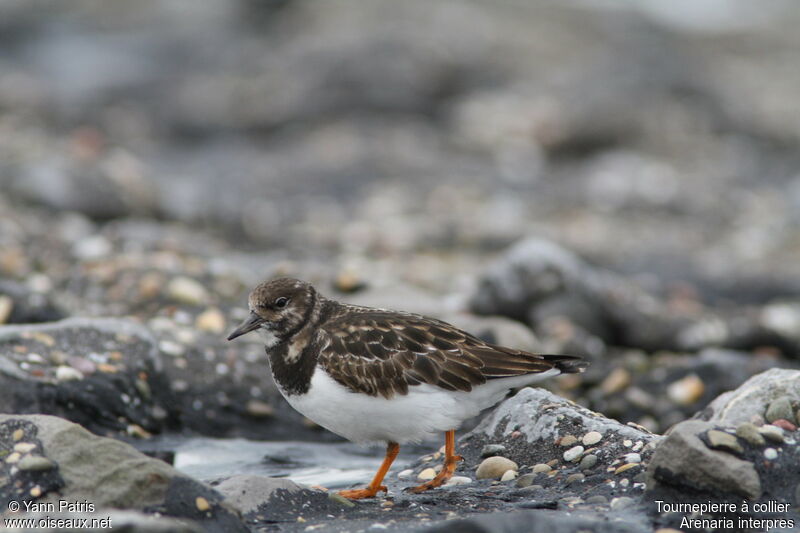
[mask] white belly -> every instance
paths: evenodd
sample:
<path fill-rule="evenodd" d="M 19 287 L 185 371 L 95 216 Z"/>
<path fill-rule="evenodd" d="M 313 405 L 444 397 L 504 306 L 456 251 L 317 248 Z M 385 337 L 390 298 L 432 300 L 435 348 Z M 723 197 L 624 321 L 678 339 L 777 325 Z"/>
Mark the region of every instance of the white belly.
<path fill-rule="evenodd" d="M 309 391 L 303 395 L 287 395 L 281 390 L 282 394 L 294 409 L 323 427 L 351 441 L 358 442 L 390 441 L 399 443 L 416 442 L 459 427 L 461 423 L 502 400 L 510 389 L 523 386 L 560 373 L 556 368 L 540 374 L 492 380 L 468 393 L 447 391 L 427 384 L 409 387 L 409 394 L 388 399 L 352 392 L 332 379 L 324 370 L 317 368 L 312 378 Z"/>

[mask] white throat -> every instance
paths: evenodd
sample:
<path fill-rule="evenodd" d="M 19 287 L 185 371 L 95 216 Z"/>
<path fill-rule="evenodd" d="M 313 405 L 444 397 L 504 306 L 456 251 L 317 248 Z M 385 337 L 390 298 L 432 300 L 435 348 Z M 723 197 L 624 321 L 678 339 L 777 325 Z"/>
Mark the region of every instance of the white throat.
<path fill-rule="evenodd" d="M 280 340 L 273 332 L 273 331 L 263 326 L 258 328 L 258 332 L 265 344 L 266 349 L 268 350 L 272 348 L 278 344 Z"/>

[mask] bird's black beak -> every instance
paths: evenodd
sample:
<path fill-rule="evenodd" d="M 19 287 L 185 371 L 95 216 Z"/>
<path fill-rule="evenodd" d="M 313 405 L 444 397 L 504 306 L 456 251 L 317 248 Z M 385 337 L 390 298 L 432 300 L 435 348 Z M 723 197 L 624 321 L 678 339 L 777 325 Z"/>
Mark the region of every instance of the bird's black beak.
<path fill-rule="evenodd" d="M 251 312 L 248 318 L 237 327 L 226 339 L 230 341 L 238 337 L 257 329 L 265 320 L 254 312 Z"/>

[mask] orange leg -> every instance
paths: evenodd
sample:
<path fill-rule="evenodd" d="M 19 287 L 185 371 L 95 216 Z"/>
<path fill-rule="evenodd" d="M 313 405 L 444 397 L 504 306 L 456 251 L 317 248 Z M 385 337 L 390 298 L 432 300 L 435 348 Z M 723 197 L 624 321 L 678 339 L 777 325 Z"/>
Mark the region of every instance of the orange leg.
<path fill-rule="evenodd" d="M 440 486 L 450 479 L 454 474 L 458 461 L 464 460 L 462 456 L 455 455 L 455 430 L 448 430 L 446 436 L 444 466 L 434 479 L 408 490 L 417 494 Z"/>
<path fill-rule="evenodd" d="M 374 498 L 379 491 L 387 492 L 387 487 L 381 483 L 389 469 L 399 452 L 399 444 L 390 441 L 387 445 L 386 455 L 383 462 L 368 487 L 364 489 L 344 490 L 337 493 L 346 498 L 353 499 Z"/>

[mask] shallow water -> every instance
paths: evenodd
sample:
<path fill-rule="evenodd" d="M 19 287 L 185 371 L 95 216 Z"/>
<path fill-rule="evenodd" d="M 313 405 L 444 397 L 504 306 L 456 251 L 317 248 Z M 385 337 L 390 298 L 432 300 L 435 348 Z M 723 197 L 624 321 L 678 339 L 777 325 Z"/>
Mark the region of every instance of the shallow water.
<path fill-rule="evenodd" d="M 243 439 L 219 439 L 199 437 L 163 436 L 151 440 L 138 446 L 141 450 L 162 452 L 171 451 L 175 453 L 174 464 L 175 468 L 192 477 L 205 482 L 216 481 L 240 474 L 249 474 L 288 478 L 296 482 L 308 485 L 319 485 L 331 488 L 342 488 L 356 484 L 369 482 L 382 461 L 384 448 L 380 445 L 365 447 L 349 443 L 322 443 L 287 441 L 254 441 Z M 434 452 L 438 447 L 434 444 L 401 447 L 401 451 L 389 475 L 394 475 L 421 454 Z"/>

